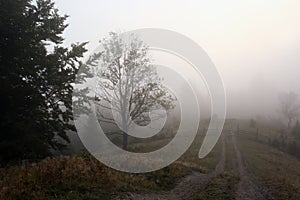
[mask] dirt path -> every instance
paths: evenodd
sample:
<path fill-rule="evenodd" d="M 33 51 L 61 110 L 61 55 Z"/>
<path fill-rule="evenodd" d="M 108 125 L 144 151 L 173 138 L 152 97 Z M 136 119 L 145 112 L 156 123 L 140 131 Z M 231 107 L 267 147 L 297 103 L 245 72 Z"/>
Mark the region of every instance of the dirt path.
<path fill-rule="evenodd" d="M 189 199 L 197 193 L 205 188 L 209 183 L 213 179 L 225 171 L 226 151 L 225 136 L 222 136 L 222 147 L 221 158 L 214 171 L 208 174 L 203 174 L 196 171 L 192 171 L 192 173 L 179 180 L 174 189 L 170 191 L 155 193 L 129 193 L 125 196 L 115 198 L 115 200 L 180 200 Z M 237 163 L 237 169 L 239 177 L 239 182 L 236 186 L 234 200 L 273 200 L 273 198 L 265 187 L 257 181 L 253 180 L 249 175 L 245 166 L 242 155 L 238 147 L 237 143 L 237 139 L 235 134 L 231 133 L 230 137 L 231 137 L 235 156 L 234 156 Z"/>
<path fill-rule="evenodd" d="M 234 148 L 236 154 L 238 171 L 240 180 L 237 186 L 236 190 L 235 199 L 238 200 L 260 200 L 273 199 L 264 188 L 264 187 L 253 181 L 249 176 L 245 167 L 243 160 L 242 155 L 238 147 L 237 142 L 236 135 L 232 133 L 232 140 Z"/>
<path fill-rule="evenodd" d="M 135 193 L 129 194 L 125 197 L 117 197 L 116 200 L 151 200 L 180 200 L 187 199 L 191 198 L 194 194 L 205 188 L 205 186 L 209 183 L 211 179 L 215 177 L 224 171 L 225 165 L 225 143 L 223 137 L 222 139 L 222 153 L 221 158 L 215 169 L 212 173 L 207 174 L 203 174 L 196 171 L 194 171 L 189 175 L 183 178 L 176 184 L 175 188 L 170 191 L 158 193 Z"/>

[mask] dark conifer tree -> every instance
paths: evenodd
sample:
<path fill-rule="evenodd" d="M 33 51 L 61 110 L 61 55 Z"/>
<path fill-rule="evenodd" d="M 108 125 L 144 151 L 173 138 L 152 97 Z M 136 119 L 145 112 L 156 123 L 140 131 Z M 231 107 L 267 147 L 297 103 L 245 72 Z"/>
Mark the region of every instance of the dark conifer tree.
<path fill-rule="evenodd" d="M 75 129 L 73 125 L 69 123 L 73 118 L 71 109 L 72 87 L 76 74 L 81 63 L 79 59 L 86 50 L 85 43 L 75 44 L 68 48 L 62 47 L 63 38 L 62 34 L 67 26 L 65 22 L 67 16 L 60 16 L 57 9 L 55 9 L 54 4 L 51 0 L 39 0 L 35 1 L 25 0 L 0 0 L 0 92 L 1 96 L 0 101 L 0 161 L 5 162 L 9 160 L 35 158 L 41 158 L 51 153 L 50 149 L 58 149 L 64 146 L 56 139 L 60 137 L 68 141 L 66 131 Z"/>

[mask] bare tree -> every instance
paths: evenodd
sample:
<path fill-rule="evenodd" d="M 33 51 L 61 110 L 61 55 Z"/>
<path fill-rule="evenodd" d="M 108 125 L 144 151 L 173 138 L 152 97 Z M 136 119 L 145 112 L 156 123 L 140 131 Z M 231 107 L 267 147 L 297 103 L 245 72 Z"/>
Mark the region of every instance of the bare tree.
<path fill-rule="evenodd" d="M 279 97 L 280 105 L 280 111 L 287 120 L 288 122 L 288 129 L 290 129 L 292 123 L 299 115 L 300 108 L 297 101 L 298 97 L 294 92 L 288 92 L 290 93 L 285 93 L 280 95 Z"/>
<path fill-rule="evenodd" d="M 101 41 L 103 48 L 100 53 L 95 54 L 95 56 L 90 58 L 97 62 L 97 68 L 96 72 L 99 79 L 97 93 L 95 98 L 97 103 L 97 113 L 100 121 L 108 123 L 117 123 L 108 113 L 116 112 L 120 119 L 120 124 L 118 124 L 121 130 L 122 138 L 122 143 L 123 149 L 127 149 L 128 140 L 128 136 L 126 133 L 132 124 L 146 125 L 149 121 L 149 111 L 153 111 L 158 110 L 162 106 L 166 111 L 174 107 L 174 98 L 161 83 L 162 79 L 158 75 L 155 67 L 154 67 L 148 54 L 148 47 L 136 36 L 131 34 L 129 38 L 122 38 L 119 34 L 111 32 L 107 38 L 105 38 Z"/>

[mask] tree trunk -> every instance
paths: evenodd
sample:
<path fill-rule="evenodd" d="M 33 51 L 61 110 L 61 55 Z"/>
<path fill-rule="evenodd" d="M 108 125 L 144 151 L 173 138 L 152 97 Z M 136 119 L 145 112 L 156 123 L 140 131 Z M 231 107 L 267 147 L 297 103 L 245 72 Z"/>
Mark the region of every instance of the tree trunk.
<path fill-rule="evenodd" d="M 123 131 L 122 134 L 123 132 L 123 147 L 121 147 L 125 150 L 127 150 L 128 142 L 128 137 L 127 133 Z"/>

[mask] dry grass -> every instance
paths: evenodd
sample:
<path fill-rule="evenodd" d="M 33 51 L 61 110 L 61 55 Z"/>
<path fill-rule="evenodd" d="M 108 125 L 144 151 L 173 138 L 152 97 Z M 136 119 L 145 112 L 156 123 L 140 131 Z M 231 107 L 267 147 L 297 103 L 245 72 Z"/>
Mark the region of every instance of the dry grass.
<path fill-rule="evenodd" d="M 119 193 L 123 191 L 160 190 L 167 190 L 174 186 L 177 179 L 189 173 L 190 169 L 180 164 L 174 164 L 161 170 L 152 173 L 140 174 L 134 174 L 124 173 L 108 168 L 90 156 L 85 157 L 59 157 L 52 159 L 48 158 L 38 163 L 29 164 L 28 166 L 13 166 L 0 169 L 0 199 L 86 199 L 105 199 L 115 193 Z"/>
<path fill-rule="evenodd" d="M 0 200 L 11 199 L 76 199 L 108 199 L 112 196 L 123 192 L 144 191 L 150 191 L 169 190 L 174 187 L 178 179 L 188 174 L 193 170 L 204 172 L 210 172 L 215 168 L 220 158 L 221 146 L 219 142 L 212 152 L 205 158 L 201 160 L 197 157 L 204 135 L 199 134 L 194 142 L 187 152 L 177 161 L 171 165 L 155 172 L 143 174 L 132 174 L 120 172 L 107 167 L 89 155 L 82 155 L 82 156 L 47 158 L 38 163 L 34 163 L 26 165 L 0 168 Z M 151 144 L 151 148 L 162 145 L 165 141 L 156 141 Z M 145 149 L 146 146 L 136 145 L 134 150 L 139 150 L 139 148 Z"/>
<path fill-rule="evenodd" d="M 271 147 L 267 145 L 256 142 L 252 140 L 247 139 L 246 137 L 240 136 L 239 138 L 240 148 L 246 163 L 247 167 L 252 174 L 259 180 L 260 180 L 270 187 L 276 197 L 280 199 L 300 199 L 300 163 L 299 159 L 284 153 Z"/>
<path fill-rule="evenodd" d="M 225 167 L 223 172 L 219 175 L 211 180 L 203 191 L 199 191 L 199 193 L 192 199 L 195 200 L 229 200 L 234 199 L 236 186 L 239 181 L 238 173 L 237 168 L 237 162 L 235 153 L 230 135 L 225 137 L 226 152 Z"/>
<path fill-rule="evenodd" d="M 238 180 L 238 179 L 235 175 L 230 172 L 224 172 L 218 176 L 210 181 L 210 182 L 205 189 L 195 196 L 193 200 L 230 200 L 234 199 L 234 195 L 235 185 L 237 184 Z"/>
<path fill-rule="evenodd" d="M 221 157 L 222 144 L 221 144 L 220 140 L 209 154 L 208 156 L 202 159 L 199 159 L 198 155 L 204 136 L 203 134 L 200 135 L 198 134 L 195 139 L 193 143 L 188 150 L 179 160 L 180 161 L 187 163 L 191 163 L 192 165 L 200 167 L 202 172 L 207 173 L 212 172 L 215 168 L 219 161 Z"/>

